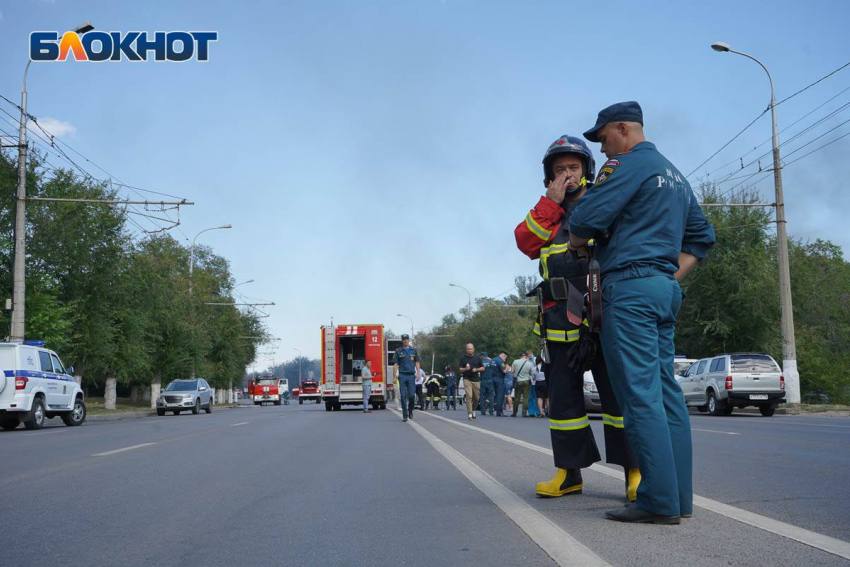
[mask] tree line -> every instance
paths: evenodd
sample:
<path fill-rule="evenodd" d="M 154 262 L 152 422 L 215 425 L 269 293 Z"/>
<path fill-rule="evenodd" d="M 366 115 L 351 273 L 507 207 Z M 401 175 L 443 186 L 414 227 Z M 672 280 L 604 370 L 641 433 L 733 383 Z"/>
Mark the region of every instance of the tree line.
<path fill-rule="evenodd" d="M 26 249 L 26 338 L 44 340 L 74 372 L 85 388 L 104 391 L 107 405 L 114 407 L 115 390 L 119 385 L 137 396 L 143 388 L 151 387 L 155 398 L 161 384 L 194 375 L 205 378 L 213 387 L 226 388 L 238 384 L 268 333 L 258 318 L 233 306 L 208 306 L 208 302 L 233 303 L 233 279 L 228 261 L 207 247 L 196 247 L 192 296 L 189 292 L 188 264 L 191 251 L 165 232 L 134 239 L 128 228 L 128 211 L 123 206 L 33 201 L 27 202 Z M 79 176 L 70 171 L 45 169 L 41 156 L 34 152 L 27 171 L 27 193 L 30 197 L 117 199 L 116 191 L 103 182 Z M 0 153 L 0 264 L 0 298 L 12 297 L 13 236 L 17 165 L 8 154 Z M 10 312 L 0 313 L 0 335 L 7 334 L 10 324 Z"/>
<path fill-rule="evenodd" d="M 772 211 L 767 207 L 706 207 L 706 215 L 717 233 L 717 242 L 707 257 L 682 283 L 686 297 L 679 315 L 676 337 L 677 352 L 692 359 L 734 352 L 766 352 L 781 364 L 782 358 L 778 278 L 777 248 Z M 790 267 L 798 363 L 803 402 L 850 403 L 850 264 L 844 259 L 841 248 L 828 240 L 817 239 L 811 242 L 791 239 L 789 243 Z M 507 351 L 512 359 L 528 348 L 539 353 L 539 339 L 531 333 L 538 310 L 533 299 L 524 296 L 540 280 L 536 275 L 516 277 L 516 293 L 504 298 L 476 298 L 474 311 L 445 315 L 441 323 L 428 332 L 416 335 L 425 369 L 440 372 L 447 365 L 455 368 L 467 342 L 474 342 L 477 351 L 488 351 L 491 356 L 502 350 Z M 724 196 L 712 183 L 704 183 L 696 190 L 702 202 L 708 204 L 759 203 L 758 193 L 746 188 Z"/>

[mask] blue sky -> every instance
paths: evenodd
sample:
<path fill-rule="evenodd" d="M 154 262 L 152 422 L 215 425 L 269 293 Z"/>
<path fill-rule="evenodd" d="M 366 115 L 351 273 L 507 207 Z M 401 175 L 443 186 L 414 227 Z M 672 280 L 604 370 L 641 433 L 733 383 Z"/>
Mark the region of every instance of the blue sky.
<path fill-rule="evenodd" d="M 207 63 L 34 63 L 29 75 L 29 110 L 76 149 L 126 183 L 186 197 L 197 204 L 182 210 L 180 241 L 208 227 L 231 222 L 233 230 L 207 232 L 197 240 L 231 260 L 236 281 L 257 280 L 240 288 L 247 295 L 277 302 L 266 319 L 273 335 L 282 339 L 275 361 L 319 353 L 319 326 L 333 319 L 338 323 L 378 322 L 402 332 L 410 315 L 418 332 L 466 304 L 466 293 L 447 284 L 463 284 L 474 296 L 494 296 L 511 289 L 514 276 L 535 273 L 536 266 L 516 250 L 512 230 L 543 192 L 540 160 L 547 146 L 562 133 L 578 134 L 592 125 L 600 108 L 621 100 L 638 100 L 644 108 L 647 137 L 687 174 L 769 105 L 769 88 L 763 71 L 744 57 L 713 52 L 708 45 L 719 40 L 761 58 L 773 74 L 780 100 L 850 60 L 850 2 L 789 2 L 537 2 L 407 1 L 289 2 L 0 0 L 0 94 L 18 101 L 31 30 L 68 30 L 89 19 L 101 31 L 214 30 L 220 32 Z M 849 137 L 789 166 L 784 172 L 789 234 L 803 239 L 828 238 L 850 249 L 846 215 L 850 202 L 843 167 L 850 145 Z M 850 67 L 777 108 L 782 129 L 850 85 Z M 767 115 L 703 169 L 710 172 L 770 138 L 770 123 Z M 781 136 L 786 137 L 850 100 L 849 90 Z M 847 119 L 848 110 L 782 149 L 787 153 Z M 843 125 L 795 156 L 850 131 Z M 770 179 L 757 185 L 771 199 Z M 732 166 L 715 173 L 715 178 L 733 172 Z"/>

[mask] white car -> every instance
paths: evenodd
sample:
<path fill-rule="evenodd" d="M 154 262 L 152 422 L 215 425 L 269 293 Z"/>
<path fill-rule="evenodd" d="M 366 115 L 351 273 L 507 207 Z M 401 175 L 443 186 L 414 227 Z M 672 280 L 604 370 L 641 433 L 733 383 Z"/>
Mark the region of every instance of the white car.
<path fill-rule="evenodd" d="M 82 390 L 71 375 L 73 368 L 65 369 L 56 353 L 44 347 L 44 341 L 0 342 L 0 369 L 4 373 L 0 383 L 0 428 L 7 430 L 16 429 L 21 422 L 28 429 L 40 429 L 47 418 L 60 417 L 67 426 L 80 426 L 86 419 L 86 408 Z"/>
<path fill-rule="evenodd" d="M 601 413 L 602 409 L 600 396 L 591 371 L 585 371 L 583 378 L 583 388 L 586 412 Z"/>

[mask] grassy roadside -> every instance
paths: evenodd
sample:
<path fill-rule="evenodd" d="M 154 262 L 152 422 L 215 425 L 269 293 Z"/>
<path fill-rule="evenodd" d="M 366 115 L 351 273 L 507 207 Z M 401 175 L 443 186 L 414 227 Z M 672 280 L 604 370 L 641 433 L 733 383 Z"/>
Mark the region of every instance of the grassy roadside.
<path fill-rule="evenodd" d="M 108 410 L 104 408 L 104 398 L 100 397 L 92 397 L 86 399 L 86 404 L 87 410 L 90 415 L 126 413 L 146 413 L 156 411 L 150 407 L 150 402 L 146 401 L 134 404 L 127 398 L 118 398 L 116 401 L 116 410 Z M 214 404 L 214 409 L 233 407 L 238 407 L 239 404 Z"/>
<path fill-rule="evenodd" d="M 788 414 L 797 415 L 819 415 L 835 417 L 850 417 L 850 406 L 846 405 L 828 404 L 787 404 L 786 409 Z"/>
<path fill-rule="evenodd" d="M 154 411 L 150 406 L 150 401 L 141 402 L 134 404 L 127 398 L 118 398 L 116 401 L 116 410 L 108 410 L 104 408 L 104 398 L 100 397 L 92 397 L 85 400 L 88 413 L 92 415 L 101 414 L 124 413 L 144 413 Z"/>

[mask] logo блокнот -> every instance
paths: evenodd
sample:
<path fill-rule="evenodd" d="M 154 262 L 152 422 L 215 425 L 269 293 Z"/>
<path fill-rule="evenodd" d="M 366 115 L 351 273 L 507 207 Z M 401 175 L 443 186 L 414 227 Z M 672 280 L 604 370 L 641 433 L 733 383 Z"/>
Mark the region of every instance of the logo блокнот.
<path fill-rule="evenodd" d="M 109 32 L 93 30 L 83 34 L 70 31 L 61 36 L 55 31 L 38 31 L 30 33 L 30 60 L 35 61 L 65 61 L 70 55 L 74 60 L 99 62 L 108 61 L 116 62 L 124 60 L 135 61 L 147 61 L 149 52 L 153 52 L 155 61 L 185 62 L 194 58 L 198 61 L 209 61 L 210 43 L 218 40 L 218 32 L 205 31 L 201 32 L 174 31 L 170 32 L 154 32 L 152 40 L 147 32 Z"/>

